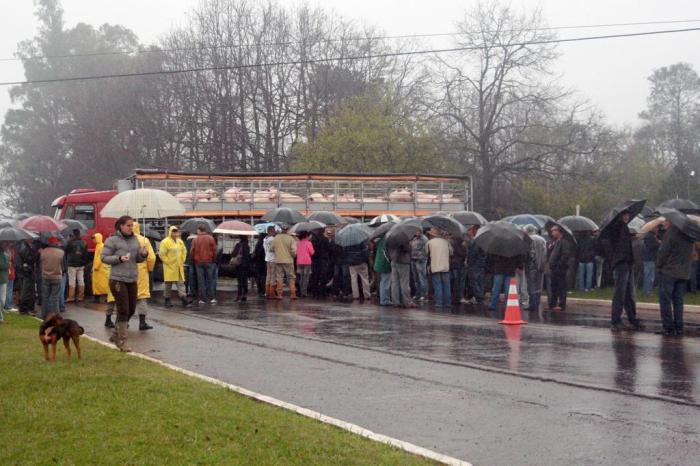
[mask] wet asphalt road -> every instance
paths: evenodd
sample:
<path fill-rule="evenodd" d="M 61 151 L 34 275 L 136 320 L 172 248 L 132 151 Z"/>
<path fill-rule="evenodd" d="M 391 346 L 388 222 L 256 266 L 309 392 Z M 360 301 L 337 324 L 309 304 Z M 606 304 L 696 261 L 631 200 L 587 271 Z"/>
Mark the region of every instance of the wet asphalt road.
<path fill-rule="evenodd" d="M 527 317 L 532 323 L 517 328 L 498 325 L 498 316 L 465 305 L 451 313 L 422 309 L 407 311 L 368 305 L 305 301 L 266 302 L 255 299 L 246 304 L 225 303 L 199 308 L 166 310 L 153 305 L 150 319 L 156 328 L 149 332 L 138 332 L 133 321 L 129 340 L 133 349 L 170 363 L 339 418 L 378 432 L 478 464 L 699 464 L 700 448 L 700 337 L 664 338 L 647 332 L 610 334 L 605 316 L 541 314 Z M 71 309 L 68 315 L 77 319 L 90 335 L 107 340 L 100 304 Z"/>

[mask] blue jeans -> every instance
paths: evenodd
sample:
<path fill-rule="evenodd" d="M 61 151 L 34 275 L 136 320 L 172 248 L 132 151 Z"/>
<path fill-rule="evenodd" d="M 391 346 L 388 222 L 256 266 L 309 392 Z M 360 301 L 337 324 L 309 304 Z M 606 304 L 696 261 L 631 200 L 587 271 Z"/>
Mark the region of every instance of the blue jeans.
<path fill-rule="evenodd" d="M 186 291 L 188 296 L 196 297 L 198 295 L 197 284 L 197 275 L 195 265 L 184 265 L 185 273 L 185 279 Z"/>
<path fill-rule="evenodd" d="M 62 280 L 61 281 L 58 299 L 58 308 L 60 312 L 65 312 L 65 302 L 66 286 L 68 278 L 64 273 Z"/>
<path fill-rule="evenodd" d="M 637 324 L 636 311 L 636 303 L 634 277 L 632 269 L 632 264 L 624 263 L 618 263 L 613 270 L 614 288 L 614 293 L 612 303 L 611 322 L 614 326 L 620 324 L 623 308 L 627 315 L 629 322 L 634 325 Z"/>
<path fill-rule="evenodd" d="M 689 282 L 689 288 L 690 292 L 695 293 L 697 290 L 697 283 L 698 265 L 698 261 L 692 261 L 691 266 L 691 274 Z"/>
<path fill-rule="evenodd" d="M 50 314 L 59 312 L 59 296 L 63 281 L 62 279 L 47 279 L 45 277 L 42 281 L 42 303 L 41 318 L 44 319 Z"/>
<path fill-rule="evenodd" d="M 442 307 L 451 305 L 451 272 L 438 272 L 431 274 L 436 307 Z"/>
<path fill-rule="evenodd" d="M 484 270 L 480 268 L 467 268 L 467 274 L 468 296 L 474 298 L 479 302 L 483 301 L 484 295 L 483 282 Z"/>
<path fill-rule="evenodd" d="M 459 304 L 459 302 L 464 296 L 464 291 L 466 283 L 466 268 L 463 264 L 462 266 L 450 270 L 451 282 L 451 290 L 453 294 L 456 304 Z"/>
<path fill-rule="evenodd" d="M 427 260 L 413 260 L 411 263 L 411 275 L 415 284 L 416 292 L 417 297 L 427 298 L 428 287 L 427 286 Z"/>
<path fill-rule="evenodd" d="M 578 286 L 579 290 L 583 291 L 592 289 L 593 284 L 594 262 L 578 262 Z"/>
<path fill-rule="evenodd" d="M 196 264 L 196 268 L 199 297 L 200 300 L 210 300 L 214 299 L 216 290 L 215 286 L 216 278 L 216 264 L 211 262 L 207 263 L 200 263 Z"/>
<path fill-rule="evenodd" d="M 654 261 L 645 261 L 643 264 L 643 293 L 648 296 L 652 293 L 655 277 L 655 267 L 656 265 Z"/>
<path fill-rule="evenodd" d="M 512 277 L 503 275 L 494 275 L 493 280 L 493 286 L 491 292 L 491 299 L 489 309 L 494 310 L 498 307 L 498 301 L 500 293 L 504 290 L 504 286 L 507 287 L 510 283 Z M 505 293 L 507 294 L 508 290 L 506 289 Z"/>
<path fill-rule="evenodd" d="M 392 305 L 391 294 L 391 273 L 380 273 L 379 293 L 380 301 L 380 305 Z"/>
<path fill-rule="evenodd" d="M 683 318 L 684 296 L 686 292 L 687 280 L 681 280 L 659 274 L 659 299 L 660 311 L 664 330 L 669 331 L 683 331 Z"/>
<path fill-rule="evenodd" d="M 4 304 L 4 309 L 11 309 L 14 307 L 13 298 L 14 280 L 9 280 L 7 284 L 6 295 L 6 296 Z"/>

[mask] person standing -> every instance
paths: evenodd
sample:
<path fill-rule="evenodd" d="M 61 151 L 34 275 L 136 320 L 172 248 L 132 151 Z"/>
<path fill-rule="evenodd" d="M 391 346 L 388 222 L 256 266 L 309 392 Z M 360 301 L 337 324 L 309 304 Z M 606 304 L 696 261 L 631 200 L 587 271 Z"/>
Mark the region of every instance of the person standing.
<path fill-rule="evenodd" d="M 562 311 L 566 309 L 567 287 L 567 272 L 569 268 L 569 262 L 572 256 L 567 239 L 565 239 L 561 230 L 557 225 L 550 229 L 551 240 L 548 258 L 548 266 L 550 271 L 551 281 L 551 293 L 549 297 L 549 310 Z"/>
<path fill-rule="evenodd" d="M 203 304 L 207 301 L 211 304 L 217 304 L 215 295 L 216 269 L 215 263 L 217 254 L 217 246 L 213 236 L 209 233 L 204 225 L 198 225 L 197 230 L 197 234 L 192 243 L 190 254 L 192 258 L 196 269 L 199 299 L 199 304 Z"/>
<path fill-rule="evenodd" d="M 238 264 L 235 269 L 235 274 L 237 281 L 237 296 L 235 299 L 236 302 L 247 302 L 248 286 L 248 279 L 252 263 L 249 241 L 247 236 L 239 236 L 239 240 L 232 252 L 232 260 L 235 259 Z"/>
<path fill-rule="evenodd" d="M 8 281 L 6 293 L 6 298 L 4 302 L 4 310 L 17 310 L 14 307 L 14 285 L 16 277 L 15 262 L 16 264 L 16 248 L 14 242 L 8 242 L 6 250 L 9 258 Z"/>
<path fill-rule="evenodd" d="M 643 294 L 646 296 L 650 296 L 653 290 L 655 279 L 656 264 L 658 252 L 661 244 L 658 232 L 658 226 L 651 230 L 644 236 L 643 241 L 642 259 L 643 261 Z"/>
<path fill-rule="evenodd" d="M 187 257 L 187 251 L 183 242 L 180 238 L 180 234 L 179 229 L 175 226 L 171 226 L 168 231 L 168 235 L 160 244 L 158 255 L 163 264 L 164 286 L 164 304 L 167 308 L 173 306 L 170 299 L 170 295 L 173 285 L 175 285 L 183 307 L 188 307 L 191 303 L 187 298 L 184 283 L 184 264 Z"/>
<path fill-rule="evenodd" d="M 283 299 L 284 281 L 286 278 L 290 291 L 290 299 L 294 300 L 297 299 L 296 290 L 296 277 L 294 269 L 294 259 L 296 255 L 296 241 L 287 233 L 290 227 L 288 224 L 281 224 L 282 233 L 275 235 L 272 245 L 275 257 L 276 299 L 280 300 Z"/>
<path fill-rule="evenodd" d="M 368 265 L 369 257 L 369 249 L 367 240 L 357 245 L 344 247 L 344 255 L 349 271 L 351 290 L 353 300 L 360 300 L 359 284 L 362 288 L 362 300 L 369 300 L 371 296 L 370 292 L 369 271 Z M 358 284 L 358 278 L 360 283 Z"/>
<path fill-rule="evenodd" d="M 313 267 L 313 258 L 315 254 L 315 250 L 312 242 L 310 241 L 308 232 L 301 232 L 298 237 L 300 241 L 297 245 L 297 263 L 298 273 L 300 277 L 300 297 L 308 297 L 308 286 Z"/>
<path fill-rule="evenodd" d="M 594 264 L 596 252 L 596 247 L 595 242 L 592 236 L 592 232 L 582 232 L 577 239 L 576 259 L 578 264 L 577 271 L 577 277 L 578 287 L 580 291 L 589 292 L 593 287 Z"/>
<path fill-rule="evenodd" d="M 666 232 L 659 248 L 656 264 L 659 280 L 659 303 L 663 329 L 660 333 L 666 336 L 678 335 L 682 337 L 684 330 L 683 312 L 684 308 L 684 297 L 691 272 L 691 258 L 694 246 L 693 240 L 679 230 L 667 220 L 665 224 Z"/>
<path fill-rule="evenodd" d="M 40 253 L 40 261 L 42 280 L 42 309 L 40 317 L 44 319 L 50 314 L 59 312 L 59 297 L 64 270 L 64 252 L 60 247 L 59 239 L 54 236 L 48 237 L 48 246 L 42 249 Z"/>
<path fill-rule="evenodd" d="M 448 239 L 452 252 L 450 256 L 449 270 L 451 283 L 451 294 L 452 304 L 457 305 L 464 300 L 464 291 L 466 283 L 466 269 L 467 247 L 466 239 L 462 236 L 453 236 Z"/>
<path fill-rule="evenodd" d="M 373 271 L 379 275 L 379 283 L 378 290 L 380 305 L 383 306 L 392 306 L 391 289 L 391 264 L 386 252 L 385 238 L 383 235 L 376 244 Z"/>
<path fill-rule="evenodd" d="M 4 304 L 0 308 L 0 324 L 4 323 L 3 309 L 6 297 L 7 289 L 7 285 L 9 281 L 10 264 L 9 245 L 7 244 L 1 244 L 0 247 L 0 303 Z"/>
<path fill-rule="evenodd" d="M 442 237 L 439 231 L 435 228 L 431 228 L 429 234 L 431 238 L 427 243 L 424 248 L 426 254 L 430 259 L 430 268 L 436 307 L 441 308 L 450 306 L 452 302 L 451 293 L 450 259 L 453 253 L 452 244 Z"/>
<path fill-rule="evenodd" d="M 265 287 L 267 273 L 266 268 L 264 244 L 264 239 L 268 236 L 264 233 L 257 238 L 251 259 L 254 270 L 256 282 L 256 286 L 259 297 L 264 297 L 266 292 Z"/>
<path fill-rule="evenodd" d="M 93 260 L 93 270 L 92 274 L 93 278 L 92 283 L 92 292 L 97 298 L 108 295 L 109 291 L 108 283 L 110 270 L 110 265 L 102 263 L 101 254 L 104 247 L 104 241 L 101 233 L 95 233 L 93 239 L 95 242 L 95 250 Z"/>
<path fill-rule="evenodd" d="M 138 295 L 138 268 L 137 264 L 146 261 L 148 257 L 148 250 L 146 246 L 142 246 L 133 231 L 134 227 L 134 220 L 129 216 L 122 216 L 115 223 L 115 233 L 106 240 L 102 252 L 102 261 L 111 266 L 109 284 L 110 290 L 115 300 L 117 316 L 114 332 L 110 339 L 122 352 L 129 352 L 127 329 L 129 319 L 133 316 L 136 311 Z"/>
<path fill-rule="evenodd" d="M 638 331 L 643 328 L 636 314 L 635 284 L 633 274 L 634 256 L 632 244 L 633 236 L 628 227 L 631 217 L 630 213 L 625 211 L 608 227 L 609 244 L 610 262 L 614 283 L 614 292 L 611 310 L 611 330 L 615 332 L 620 330 L 622 313 L 624 308 L 630 324 Z"/>
<path fill-rule="evenodd" d="M 266 268 L 266 295 L 267 299 L 276 299 L 275 254 L 272 245 L 277 232 L 276 227 L 271 225 L 267 229 L 267 235 L 263 242 L 263 246 L 265 254 Z"/>
<path fill-rule="evenodd" d="M 475 225 L 470 228 L 468 232 L 472 240 L 468 243 L 467 260 L 467 279 L 469 304 L 483 304 L 484 298 L 484 279 L 487 255 L 476 243 L 473 239 L 476 235 L 480 227 Z"/>
<path fill-rule="evenodd" d="M 84 300 L 85 294 L 85 268 L 88 258 L 88 253 L 87 244 L 80 236 L 80 230 L 74 229 L 71 234 L 67 246 L 66 244 L 65 252 L 67 264 L 68 282 L 68 293 L 67 302 L 79 302 Z"/>
<path fill-rule="evenodd" d="M 18 278 L 20 287 L 20 292 L 19 313 L 26 314 L 34 313 L 35 309 L 36 291 L 36 273 L 39 255 L 32 239 L 25 239 L 20 245 L 17 253 L 16 274 Z"/>
<path fill-rule="evenodd" d="M 402 244 L 388 249 L 390 260 L 391 258 L 391 299 L 394 307 L 416 308 L 417 306 L 410 297 L 410 266 L 411 262 L 410 251 L 408 244 Z"/>
<path fill-rule="evenodd" d="M 488 309 L 492 311 L 497 309 L 498 304 L 501 292 L 505 292 L 507 294 L 511 279 L 515 276 L 517 269 L 522 269 L 526 260 L 526 256 L 505 257 L 496 255 L 489 255 L 491 262 L 494 275 L 493 280 L 493 284 L 491 292 L 491 300 Z"/>
<path fill-rule="evenodd" d="M 156 261 L 156 256 L 150 241 L 145 237 L 140 234 L 140 228 L 138 222 L 135 222 L 132 230 L 137 239 L 142 250 L 145 248 L 147 252 L 147 256 L 145 260 L 137 264 L 137 296 L 136 311 L 139 317 L 139 331 L 145 331 L 154 328 L 147 323 L 146 318 L 148 311 L 148 300 L 151 296 L 150 292 L 151 288 L 151 275 L 155 267 Z"/>
<path fill-rule="evenodd" d="M 427 297 L 428 293 L 427 272 L 427 263 L 426 246 L 428 242 L 428 238 L 419 230 L 409 243 L 411 253 L 411 275 L 416 291 L 413 300 L 424 301 Z"/>
<path fill-rule="evenodd" d="M 544 281 L 544 273 L 547 262 L 547 244 L 545 239 L 539 235 L 536 227 L 528 224 L 525 230 L 528 234 L 531 240 L 531 248 L 525 268 L 527 276 L 527 283 L 529 298 L 529 311 L 539 312 L 541 297 Z"/>

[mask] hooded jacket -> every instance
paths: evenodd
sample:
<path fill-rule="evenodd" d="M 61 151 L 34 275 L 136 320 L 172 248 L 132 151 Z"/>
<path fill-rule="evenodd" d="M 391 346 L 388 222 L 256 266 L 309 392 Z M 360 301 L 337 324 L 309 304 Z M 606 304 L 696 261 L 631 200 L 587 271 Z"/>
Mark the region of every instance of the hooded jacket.
<path fill-rule="evenodd" d="M 660 246 L 656 263 L 656 267 L 661 274 L 677 280 L 689 280 L 691 273 L 691 267 L 693 248 L 694 242 L 676 227 L 672 227 L 664 235 Z"/>
<path fill-rule="evenodd" d="M 119 231 L 106 240 L 101 254 L 102 262 L 111 266 L 110 279 L 126 283 L 132 283 L 136 282 L 138 277 L 137 264 L 146 260 L 146 256 L 142 256 L 140 252 L 140 244 L 135 234 L 128 237 L 123 236 L 121 232 Z M 128 254 L 130 255 L 129 260 L 122 263 L 120 257 Z"/>
<path fill-rule="evenodd" d="M 108 284 L 111 268 L 109 265 L 104 263 L 101 256 L 104 246 L 103 237 L 101 233 L 95 233 L 94 237 L 96 245 L 93 260 L 92 288 L 93 294 L 99 296 L 109 294 L 109 284 Z"/>
<path fill-rule="evenodd" d="M 187 257 L 187 251 L 184 243 L 179 237 L 176 241 L 172 237 L 172 232 L 178 228 L 172 225 L 168 231 L 168 236 L 160 244 L 158 255 L 163 263 L 163 273 L 165 282 L 173 282 L 184 281 L 185 277 L 184 270 L 184 264 Z"/>
<path fill-rule="evenodd" d="M 142 262 L 138 263 L 138 286 L 137 299 L 147 299 L 151 297 L 150 292 L 150 284 L 149 273 L 153 271 L 156 263 L 156 256 L 150 241 L 145 237 L 140 234 L 140 226 L 135 222 L 133 231 L 138 240 L 141 247 L 146 246 L 148 253 L 146 259 Z"/>

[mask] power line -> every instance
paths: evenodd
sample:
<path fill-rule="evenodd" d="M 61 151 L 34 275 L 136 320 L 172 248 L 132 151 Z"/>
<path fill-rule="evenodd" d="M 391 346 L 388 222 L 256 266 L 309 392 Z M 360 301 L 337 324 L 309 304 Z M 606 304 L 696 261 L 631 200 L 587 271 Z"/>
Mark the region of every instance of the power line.
<path fill-rule="evenodd" d="M 540 45 L 609 39 L 645 36 L 700 31 L 700 27 L 683 29 L 651 31 L 631 33 L 581 37 L 521 42 L 517 43 L 447 48 L 397 52 L 390 52 L 371 55 L 366 55 L 299 60 L 228 66 L 216 66 L 169 70 L 163 70 L 147 72 L 127 73 L 87 76 L 81 76 L 9 82 L 0 82 L 0 86 L 15 85 L 39 84 L 131 77 L 180 74 L 194 72 L 245 69 L 272 66 L 281 66 L 335 62 L 406 56 L 436 53 L 445 53 L 484 49 L 488 47 L 515 47 L 533 45 Z"/>
<path fill-rule="evenodd" d="M 199 47 L 183 47 L 142 49 L 85 53 L 79 54 L 47 55 L 37 55 L 23 58 L 15 57 L 0 58 L 0 62 L 32 60 L 60 59 L 90 57 L 141 54 L 187 51 L 215 50 L 242 47 L 288 46 L 302 43 L 302 41 L 298 41 L 227 44 Z M 641 22 L 612 23 L 560 26 L 521 29 L 525 31 L 538 31 L 584 29 L 637 26 L 671 24 L 694 23 L 700 22 L 700 19 L 688 20 L 651 21 Z M 431 33 L 399 35 L 335 38 L 315 41 L 314 44 L 349 41 L 400 39 L 437 37 L 450 37 L 466 34 L 463 32 L 448 32 L 444 33 Z M 493 31 L 483 31 L 488 33 Z"/>

